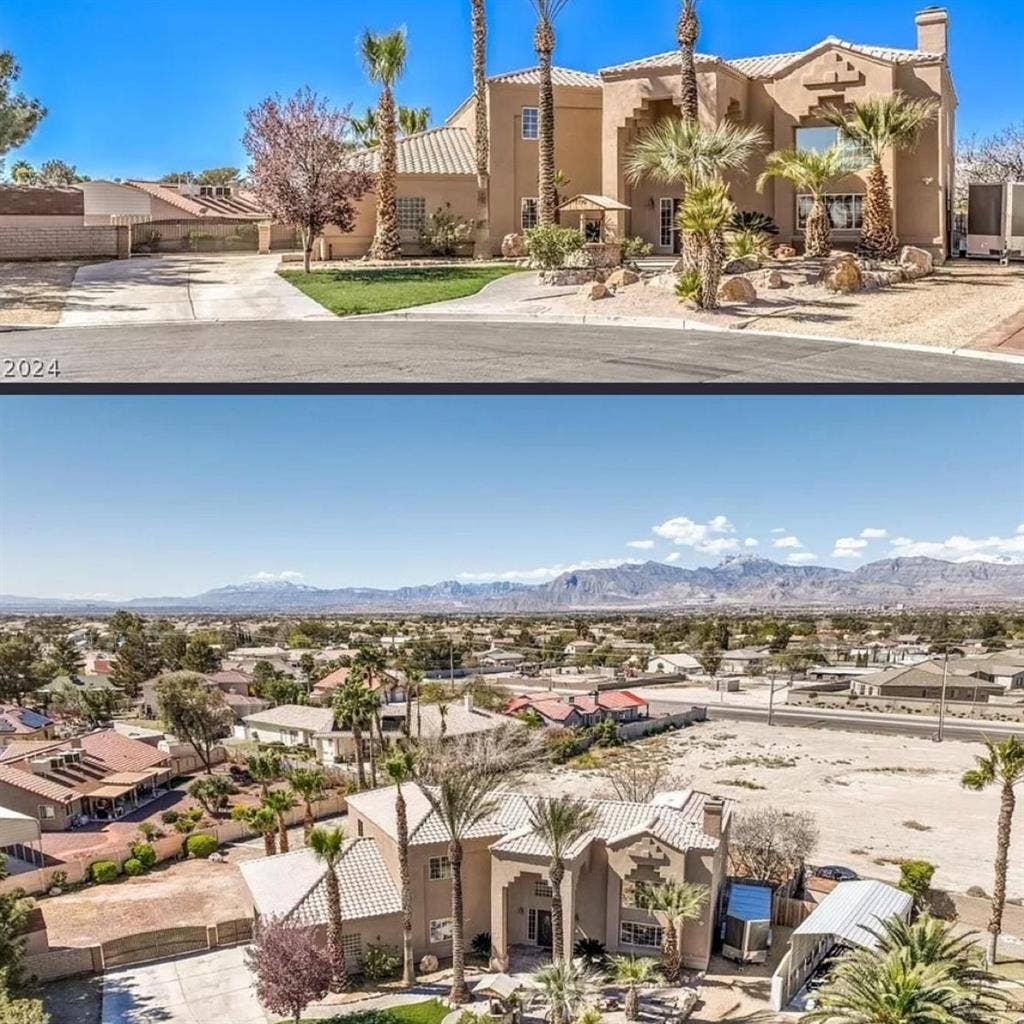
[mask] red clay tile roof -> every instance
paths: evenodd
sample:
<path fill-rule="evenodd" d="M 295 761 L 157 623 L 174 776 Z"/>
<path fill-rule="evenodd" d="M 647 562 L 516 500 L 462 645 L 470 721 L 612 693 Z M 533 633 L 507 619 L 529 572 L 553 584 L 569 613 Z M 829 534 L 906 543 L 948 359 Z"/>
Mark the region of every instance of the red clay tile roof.
<path fill-rule="evenodd" d="M 634 707 L 645 706 L 647 702 L 630 691 L 624 690 L 622 691 L 610 691 L 599 694 L 597 699 L 600 707 L 612 710 L 623 710 Z"/>
<path fill-rule="evenodd" d="M 266 216 L 248 191 L 236 188 L 231 197 L 199 196 L 182 195 L 175 187 L 157 182 L 138 180 L 131 180 L 126 183 L 168 203 L 195 217 L 208 217 L 233 219 L 250 221 L 262 219 Z"/>
<path fill-rule="evenodd" d="M 136 771 L 154 766 L 168 763 L 170 758 L 169 754 L 145 743 L 123 736 L 111 729 L 88 734 L 81 737 L 81 745 L 84 752 L 101 761 L 113 771 Z"/>
<path fill-rule="evenodd" d="M 333 688 L 344 683 L 352 670 L 350 667 L 339 667 L 328 674 L 314 684 L 314 689 L 320 689 L 324 690 Z"/>
<path fill-rule="evenodd" d="M 35 774 L 29 770 L 11 766 L 5 763 L 0 763 L 0 782 L 44 798 L 64 803 L 70 802 L 78 798 L 80 794 L 74 790 L 59 783 Z"/>
<path fill-rule="evenodd" d="M 570 705 L 558 699 L 553 699 L 533 702 L 532 709 L 542 716 L 555 721 L 564 721 L 572 716 L 575 709 Z"/>

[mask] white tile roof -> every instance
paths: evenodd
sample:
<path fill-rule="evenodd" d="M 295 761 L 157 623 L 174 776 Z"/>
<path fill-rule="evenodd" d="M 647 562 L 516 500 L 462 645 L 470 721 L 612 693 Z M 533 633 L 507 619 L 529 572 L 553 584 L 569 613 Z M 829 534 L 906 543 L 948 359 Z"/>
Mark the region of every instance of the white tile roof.
<path fill-rule="evenodd" d="M 598 72 L 600 76 L 635 70 L 660 69 L 668 68 L 679 69 L 681 65 L 681 50 L 677 47 L 676 49 L 616 65 L 603 68 Z M 715 63 L 719 61 L 719 57 L 701 53 L 695 53 L 695 59 L 697 63 Z"/>
<path fill-rule="evenodd" d="M 329 730 L 334 724 L 334 713 L 332 709 L 308 705 L 282 705 L 253 713 L 244 717 L 243 721 L 250 727 L 268 726 L 318 732 Z"/>
<path fill-rule="evenodd" d="M 552 67 L 552 81 L 555 86 L 596 89 L 601 87 L 601 81 L 598 76 L 586 72 L 560 67 Z M 537 66 L 504 73 L 490 77 L 489 82 L 498 83 L 524 85 L 540 85 L 540 70 Z"/>
<path fill-rule="evenodd" d="M 252 896 L 255 908 L 262 917 L 286 917 L 308 925 L 326 923 L 328 919 L 326 868 L 307 847 L 289 853 L 242 862 L 239 867 Z M 376 842 L 369 838 L 355 838 L 347 841 L 337 867 L 344 920 L 351 921 L 401 912 L 401 897 L 380 855 Z"/>
<path fill-rule="evenodd" d="M 398 171 L 402 174 L 476 175 L 475 151 L 472 137 L 467 129 L 451 126 L 443 126 L 400 138 L 397 143 Z M 360 156 L 366 163 L 368 169 L 375 171 L 377 167 L 377 153 L 370 149 Z"/>

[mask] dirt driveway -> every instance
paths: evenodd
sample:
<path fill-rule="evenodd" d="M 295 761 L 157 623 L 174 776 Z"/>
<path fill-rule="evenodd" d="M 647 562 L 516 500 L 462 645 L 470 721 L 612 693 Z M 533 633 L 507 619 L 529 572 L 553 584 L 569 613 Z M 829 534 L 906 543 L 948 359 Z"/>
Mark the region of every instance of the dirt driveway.
<path fill-rule="evenodd" d="M 246 320 L 300 320 L 335 319 L 325 309 L 296 289 L 276 273 L 280 258 L 275 255 L 237 254 L 181 255 L 144 256 L 85 266 L 77 273 L 66 298 L 59 322 L 61 326 L 96 326 L 116 324 Z"/>
<path fill-rule="evenodd" d="M 59 322 L 66 295 L 78 270 L 87 264 L 82 261 L 57 261 L 53 262 L 0 262 L 0 325 L 21 326 L 50 326 Z"/>

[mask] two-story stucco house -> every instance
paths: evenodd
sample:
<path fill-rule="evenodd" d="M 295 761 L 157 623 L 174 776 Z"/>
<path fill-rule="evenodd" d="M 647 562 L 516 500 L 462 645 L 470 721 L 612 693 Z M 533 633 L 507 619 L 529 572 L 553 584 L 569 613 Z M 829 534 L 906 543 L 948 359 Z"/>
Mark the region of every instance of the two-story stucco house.
<path fill-rule="evenodd" d="M 602 941 L 610 952 L 656 956 L 662 940 L 662 924 L 647 908 L 650 888 L 671 880 L 702 883 L 710 890 L 702 918 L 684 925 L 681 954 L 687 967 L 706 968 L 713 943 L 715 910 L 725 871 L 732 806 L 719 799 L 690 790 L 659 795 L 649 804 L 590 799 L 599 823 L 569 849 L 562 888 L 567 954 L 578 939 L 588 937 Z M 463 878 L 466 938 L 490 932 L 494 967 L 505 970 L 517 947 L 536 951 L 552 944 L 549 856 L 529 827 L 530 804 L 538 798 L 506 791 L 497 795 L 495 811 L 471 829 L 464 842 Z M 401 947 L 400 883 L 394 787 L 356 793 L 348 798 L 348 845 L 339 866 L 348 955 L 358 958 L 372 942 Z M 443 959 L 451 955 L 451 869 L 446 828 L 417 784 L 402 787 L 408 808 L 414 951 L 417 958 L 429 953 Z M 287 917 L 311 925 L 326 926 L 324 869 L 306 849 L 241 864 L 258 915 Z"/>
<path fill-rule="evenodd" d="M 696 56 L 701 119 L 709 125 L 728 120 L 762 127 L 767 149 L 828 148 L 838 136 L 819 116 L 822 106 L 847 104 L 900 91 L 914 98 L 932 98 L 938 103 L 938 115 L 912 151 L 890 154 L 884 165 L 892 186 L 897 232 L 902 241 L 946 255 L 951 222 L 957 99 L 949 64 L 949 19 L 946 10 L 931 7 L 916 16 L 916 45 L 912 48 L 849 42 L 831 37 L 794 52 L 731 59 L 707 54 Z M 670 187 L 652 182 L 629 183 L 625 169 L 632 144 L 660 118 L 678 115 L 681 63 L 678 49 L 592 72 L 555 68 L 555 163 L 563 178 L 564 223 L 588 227 L 586 209 L 595 208 L 606 237 L 643 236 L 661 255 L 680 251 L 674 216 L 681 196 Z M 538 185 L 538 71 L 534 68 L 493 76 L 487 86 L 490 139 L 490 231 L 492 251 L 499 252 L 504 236 L 536 225 Z M 418 252 L 419 229 L 428 215 L 445 206 L 469 221 L 476 216 L 474 138 L 476 101 L 471 97 L 440 127 L 399 140 L 398 214 L 405 247 Z M 731 193 L 740 209 L 766 213 L 776 220 L 780 240 L 801 245 L 803 220 L 811 201 L 781 180 L 773 180 L 761 194 L 754 185 L 764 165 L 760 157 L 744 173 L 731 176 Z M 836 183 L 828 200 L 836 246 L 854 245 L 862 222 L 866 176 L 858 172 Z M 362 201 L 354 232 L 327 231 L 323 240 L 323 256 L 361 256 L 368 250 L 375 228 L 375 196 Z M 569 202 L 584 195 L 586 203 Z"/>

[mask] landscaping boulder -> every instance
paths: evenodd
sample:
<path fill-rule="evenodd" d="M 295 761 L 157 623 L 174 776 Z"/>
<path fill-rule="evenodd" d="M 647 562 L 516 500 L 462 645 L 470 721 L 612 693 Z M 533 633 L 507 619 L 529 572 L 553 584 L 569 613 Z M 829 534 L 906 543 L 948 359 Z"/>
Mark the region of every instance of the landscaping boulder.
<path fill-rule="evenodd" d="M 863 290 L 863 273 L 855 255 L 851 253 L 844 253 L 829 260 L 822 274 L 821 280 L 825 287 L 830 291 L 842 294 L 851 294 Z"/>
<path fill-rule="evenodd" d="M 882 288 L 888 288 L 905 280 L 904 273 L 901 268 L 884 267 L 877 269 L 862 269 L 863 290 L 876 290 Z"/>
<path fill-rule="evenodd" d="M 679 274 L 675 272 L 667 272 L 644 279 L 644 285 L 656 290 L 674 293 L 678 282 Z"/>
<path fill-rule="evenodd" d="M 590 301 L 594 301 L 610 297 L 612 293 L 604 283 L 595 281 L 588 284 L 584 285 L 580 292 L 581 296 Z"/>
<path fill-rule="evenodd" d="M 613 272 L 604 283 L 609 287 L 614 288 L 624 287 L 638 283 L 640 279 L 639 274 L 631 270 L 625 269 L 620 269 Z"/>
<path fill-rule="evenodd" d="M 916 280 L 928 276 L 934 272 L 934 261 L 932 255 L 925 250 L 915 247 L 907 246 L 902 249 L 899 258 L 899 264 L 906 280 Z"/>
<path fill-rule="evenodd" d="M 777 270 L 768 268 L 758 274 L 750 276 L 752 283 L 757 287 L 772 290 L 786 288 L 786 283 L 782 274 Z"/>
<path fill-rule="evenodd" d="M 774 257 L 781 260 L 788 260 L 795 259 L 797 255 L 796 249 L 788 244 L 783 244 L 776 247 L 773 253 Z"/>
<path fill-rule="evenodd" d="M 502 242 L 501 250 L 503 257 L 511 259 L 521 259 L 527 256 L 526 239 L 522 233 L 511 233 L 506 235 Z"/>
<path fill-rule="evenodd" d="M 719 301 L 747 304 L 757 301 L 757 291 L 752 282 L 745 277 L 737 276 L 725 280 L 719 288 L 718 297 Z"/>
<path fill-rule="evenodd" d="M 437 972 L 439 968 L 439 962 L 437 957 L 432 954 L 425 954 L 419 962 L 419 974 L 432 974 Z"/>
<path fill-rule="evenodd" d="M 540 276 L 541 283 L 552 286 L 568 287 L 585 285 L 594 282 L 603 282 L 607 275 L 607 271 L 592 268 L 588 269 L 563 268 L 557 270 L 541 271 Z"/>
<path fill-rule="evenodd" d="M 759 261 L 756 257 L 750 256 L 728 260 L 723 267 L 723 273 L 729 275 L 742 274 L 756 271 L 761 266 Z"/>

